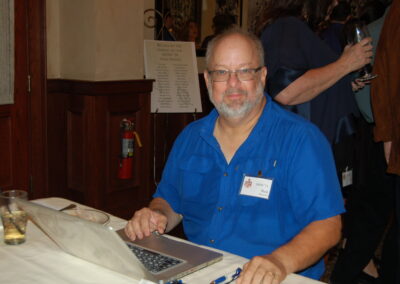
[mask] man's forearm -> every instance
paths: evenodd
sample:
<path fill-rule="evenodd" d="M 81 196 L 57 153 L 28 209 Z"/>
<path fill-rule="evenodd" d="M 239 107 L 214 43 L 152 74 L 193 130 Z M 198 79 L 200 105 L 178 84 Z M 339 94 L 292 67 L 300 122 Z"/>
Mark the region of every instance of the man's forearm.
<path fill-rule="evenodd" d="M 275 98 L 275 100 L 284 105 L 294 105 L 303 103 L 311 100 L 330 87 L 347 74 L 347 70 L 341 63 L 336 61 L 336 62 L 330 64 L 323 67 L 309 70 L 279 93 Z"/>
<path fill-rule="evenodd" d="M 336 216 L 320 221 L 316 221 L 310 224 L 306 227 L 294 238 L 290 242 L 274 251 L 271 255 L 275 257 L 285 268 L 287 273 L 297 272 L 310 266 L 320 259 L 325 253 L 329 249 L 336 244 L 337 244 L 340 239 L 341 233 L 341 216 Z"/>
<path fill-rule="evenodd" d="M 181 222 L 182 218 L 182 216 L 174 211 L 168 203 L 168 202 L 161 198 L 155 198 L 150 202 L 149 207 L 150 209 L 156 211 L 160 212 L 162 214 L 167 217 L 168 223 L 167 221 L 166 232 L 168 232 Z"/>
<path fill-rule="evenodd" d="M 339 80 L 351 72 L 357 70 L 366 64 L 370 63 L 372 54 L 371 38 L 367 38 L 352 46 L 347 46 L 338 60 L 319 68 L 310 69 L 279 93 L 274 99 L 285 105 L 295 105 L 309 101 L 319 95 L 319 94 L 335 84 Z M 351 86 L 349 82 L 349 89 Z"/>

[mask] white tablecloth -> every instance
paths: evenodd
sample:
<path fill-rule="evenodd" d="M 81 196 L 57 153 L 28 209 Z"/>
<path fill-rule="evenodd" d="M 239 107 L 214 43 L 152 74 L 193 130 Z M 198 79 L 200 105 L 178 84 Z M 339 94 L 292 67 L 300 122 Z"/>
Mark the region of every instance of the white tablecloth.
<path fill-rule="evenodd" d="M 138 281 L 118 273 L 80 259 L 64 252 L 46 235 L 32 222 L 28 222 L 27 235 L 27 239 L 24 244 L 13 246 L 4 244 L 2 228 L 0 234 L 0 283 L 29 284 L 35 283 L 46 284 L 78 283 L 115 284 L 128 284 L 138 283 Z M 187 276 L 183 278 L 184 283 L 202 284 L 209 283 L 220 276 L 233 271 L 247 262 L 247 259 L 228 253 L 223 252 L 223 260 L 208 267 Z M 59 209 L 71 203 L 71 201 L 60 198 L 47 198 L 34 201 L 55 209 Z M 300 276 L 295 274 L 291 274 L 285 279 L 284 284 L 304 284 L 323 283 Z M 124 228 L 126 221 L 111 215 L 110 224 L 114 229 Z"/>

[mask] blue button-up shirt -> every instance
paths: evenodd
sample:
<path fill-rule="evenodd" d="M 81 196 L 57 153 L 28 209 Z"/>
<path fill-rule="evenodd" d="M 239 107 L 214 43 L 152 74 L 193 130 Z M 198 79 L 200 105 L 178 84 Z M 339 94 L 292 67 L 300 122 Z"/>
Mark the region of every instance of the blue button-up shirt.
<path fill-rule="evenodd" d="M 345 211 L 330 147 L 326 139 L 315 126 L 303 119 L 281 108 L 267 96 L 267 103 L 259 120 L 246 140 L 239 148 L 228 165 L 213 132 L 218 113 L 214 110 L 206 117 L 190 124 L 179 136 L 176 140 L 165 167 L 162 179 L 154 196 L 164 198 L 178 214 L 182 214 L 185 234 L 193 242 L 214 247 L 249 258 L 254 256 L 267 254 L 288 242 L 310 223 L 337 215 Z M 248 196 L 240 194 L 244 176 L 254 176 L 272 180 L 272 186 L 268 199 Z M 320 262 L 302 273 L 310 277 L 319 278 L 323 271 L 323 262 Z"/>

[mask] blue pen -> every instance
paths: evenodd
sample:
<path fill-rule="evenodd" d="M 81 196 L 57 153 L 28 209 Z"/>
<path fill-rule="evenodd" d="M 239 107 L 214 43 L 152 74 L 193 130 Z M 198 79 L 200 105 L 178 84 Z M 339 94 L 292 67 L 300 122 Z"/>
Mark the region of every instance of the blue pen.
<path fill-rule="evenodd" d="M 210 284 L 217 284 L 226 283 L 230 283 L 238 278 L 242 270 L 241 268 L 237 268 L 233 274 L 230 274 L 222 276 L 212 281 Z M 227 281 L 228 279 L 228 282 L 224 282 Z"/>
<path fill-rule="evenodd" d="M 179 280 L 175 280 L 167 282 L 166 284 L 184 284 L 182 280 L 178 279 Z"/>

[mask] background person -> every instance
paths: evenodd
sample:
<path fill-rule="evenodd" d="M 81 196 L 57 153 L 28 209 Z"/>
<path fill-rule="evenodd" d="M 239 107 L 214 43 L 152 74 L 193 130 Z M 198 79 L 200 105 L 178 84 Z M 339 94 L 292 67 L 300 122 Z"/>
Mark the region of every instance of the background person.
<path fill-rule="evenodd" d="M 199 33 L 198 26 L 196 22 L 192 20 L 189 20 L 184 26 L 180 34 L 179 40 L 183 41 L 194 42 L 195 46 L 196 49 L 200 47 L 199 37 Z"/>
<path fill-rule="evenodd" d="M 375 283 L 376 279 L 363 271 L 366 266 L 370 261 L 370 268 L 378 267 L 373 276 L 377 274 L 381 283 L 395 283 L 394 275 L 397 268 L 395 257 L 392 256 L 394 251 L 394 231 L 391 224 L 394 202 L 394 177 L 386 172 L 387 165 L 383 153 L 383 143 L 373 142 L 373 118 L 370 100 L 370 87 L 368 83 L 364 88 L 354 93 L 362 116 L 356 120 L 356 139 L 357 165 L 356 187 L 349 195 L 346 202 L 346 212 L 344 216 L 344 237 L 346 241 L 340 251 L 330 278 L 332 284 L 338 284 L 357 283 L 363 281 L 367 283 Z M 367 26 L 374 44 L 374 53 L 379 39 L 379 35 L 384 21 L 383 12 L 379 13 L 368 13 L 368 17 L 361 15 L 364 20 L 374 21 Z M 385 235 L 383 248 L 378 259 L 374 256 L 388 227 L 391 229 Z M 380 6 L 373 1 L 368 3 L 363 9 L 370 12 L 370 7 Z M 370 273 L 375 271 L 369 269 Z"/>
<path fill-rule="evenodd" d="M 342 135 L 352 131 L 347 131 L 345 125 L 342 129 L 338 129 L 339 121 L 350 114 L 357 113 L 356 104 L 352 95 L 351 76 L 346 76 L 351 72 L 357 70 L 369 62 L 372 55 L 371 39 L 365 39 L 360 43 L 353 46 L 348 46 L 340 57 L 333 52 L 316 34 L 320 25 L 326 18 L 326 14 L 332 0 L 310 0 L 306 1 L 294 0 L 281 1 L 277 0 L 272 0 L 267 2 L 261 26 L 261 38 L 265 52 L 265 60 L 269 73 L 269 79 L 267 85 L 267 91 L 282 105 L 294 106 L 289 109 L 316 123 L 332 144 L 338 141 Z"/>
<path fill-rule="evenodd" d="M 126 233 L 131 239 L 142 238 L 156 230 L 161 233 L 168 232 L 182 220 L 185 233 L 190 241 L 224 250 L 251 259 L 245 266 L 237 284 L 280 283 L 288 273 L 297 272 L 318 280 L 323 273 L 324 265 L 321 258 L 328 249 L 337 243 L 340 237 L 341 220 L 340 215 L 344 209 L 329 144 L 318 128 L 305 120 L 283 109 L 263 93 L 267 71 L 264 65 L 263 50 L 259 38 L 234 28 L 218 36 L 208 46 L 206 57 L 207 69 L 204 74 L 210 98 L 216 109 L 204 118 L 190 124 L 178 137 L 170 154 L 160 183 L 149 206 L 136 212 L 125 228 Z"/>
<path fill-rule="evenodd" d="M 329 19 L 329 23 L 326 29 L 323 30 L 320 35 L 323 40 L 339 55 L 343 52 L 344 47 L 347 45 L 345 37 L 343 32 L 343 28 L 345 24 L 351 17 L 351 6 L 347 1 L 343 0 L 338 2 L 338 4 L 333 9 Z"/>
<path fill-rule="evenodd" d="M 260 24 L 261 38 L 265 53 L 265 63 L 269 72 L 267 84 L 267 91 L 275 100 L 288 109 L 302 116 L 317 125 L 332 145 L 336 164 L 336 169 L 341 181 L 343 194 L 346 196 L 353 186 L 352 178 L 354 167 L 354 130 L 353 115 L 359 114 L 353 94 L 351 72 L 357 70 L 369 62 L 372 55 L 371 39 L 367 38 L 355 45 L 346 47 L 341 55 L 336 54 L 319 36 L 321 26 L 329 17 L 328 12 L 336 2 L 329 0 L 284 0 L 271 0 L 266 3 L 264 15 Z"/>
<path fill-rule="evenodd" d="M 213 34 L 205 37 L 201 45 L 201 49 L 206 49 L 209 42 L 216 36 L 220 34 L 226 30 L 232 28 L 236 23 L 235 17 L 233 15 L 223 14 L 218 14 L 213 17 L 213 25 L 212 23 Z"/>
<path fill-rule="evenodd" d="M 157 40 L 171 41 L 175 41 L 176 39 L 174 33 L 174 18 L 169 10 L 167 10 L 163 18 L 163 24 L 161 29 L 157 37 Z"/>
<path fill-rule="evenodd" d="M 384 145 L 384 154 L 388 165 L 387 169 L 387 173 L 395 175 L 396 183 L 395 193 L 396 197 L 395 209 L 397 214 L 396 222 L 397 236 L 397 262 L 400 258 L 400 156 L 400 113 L 399 109 L 400 101 L 400 82 L 399 78 L 400 70 L 400 56 L 399 52 L 400 44 L 400 0 L 394 0 L 386 17 L 381 33 L 377 48 L 373 70 L 379 76 L 372 81 L 371 90 L 372 106 L 375 123 L 374 134 L 375 141 L 382 141 Z M 400 270 L 397 268 L 397 276 L 396 283 L 400 283 Z"/>

